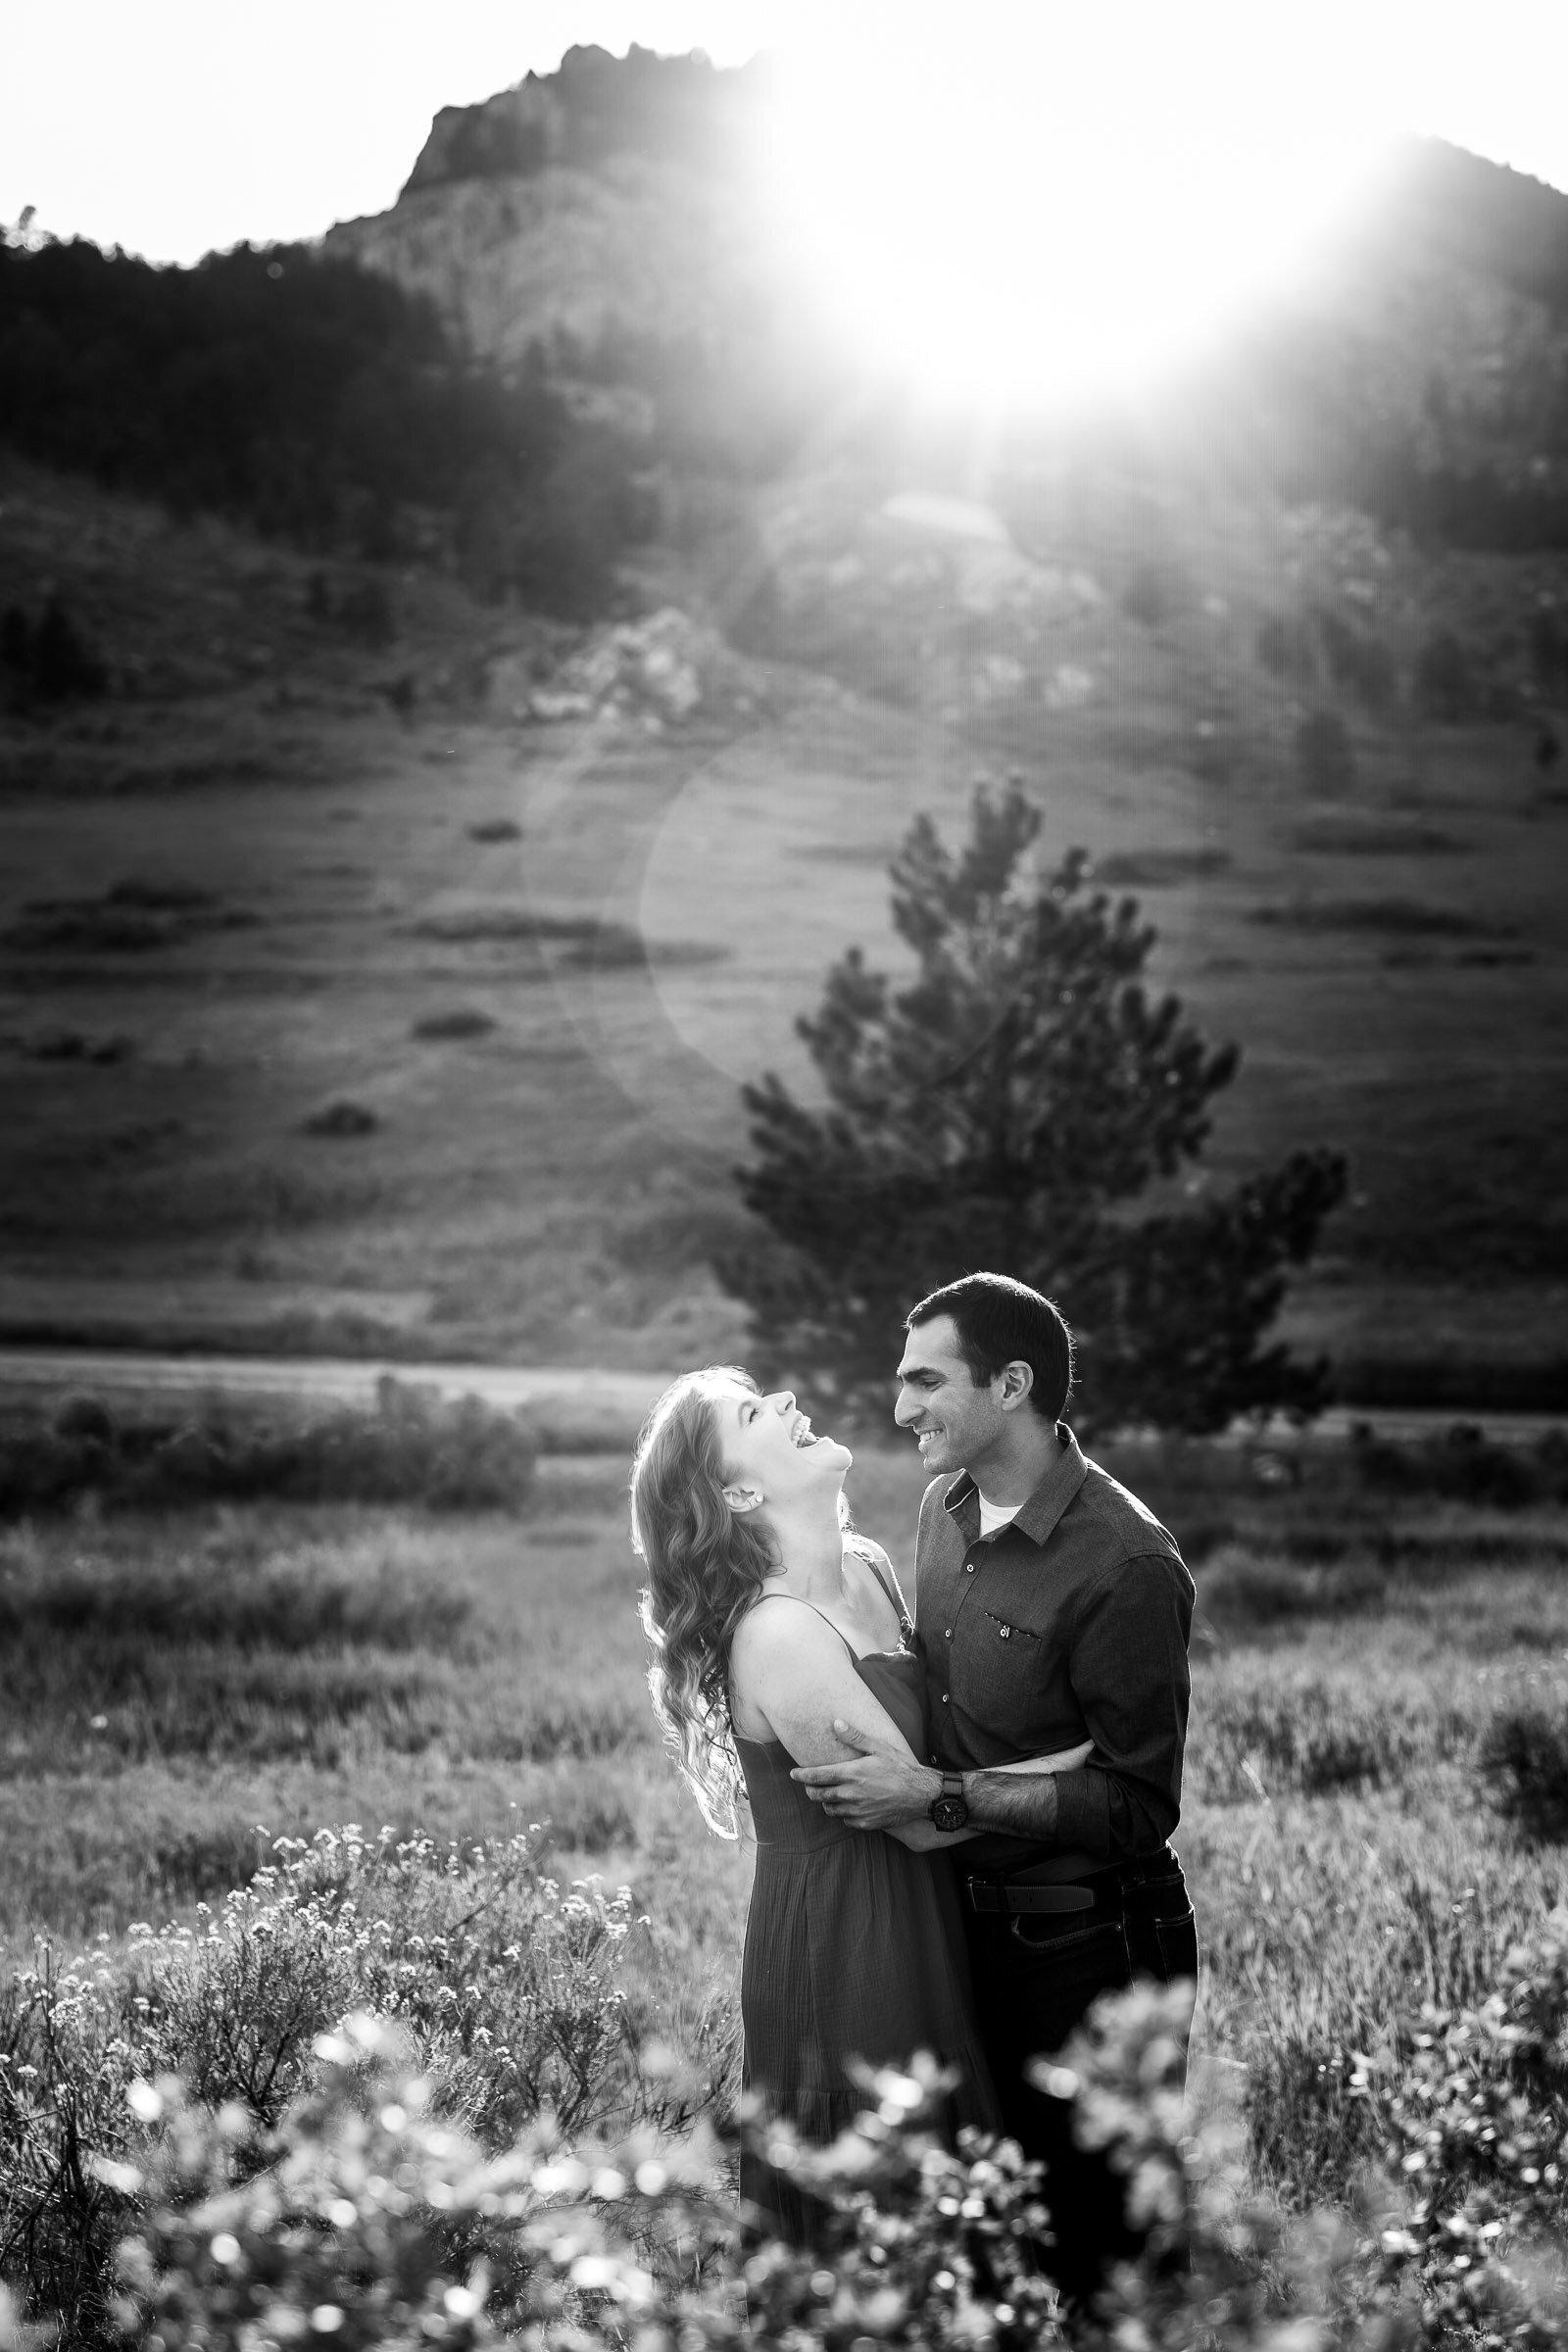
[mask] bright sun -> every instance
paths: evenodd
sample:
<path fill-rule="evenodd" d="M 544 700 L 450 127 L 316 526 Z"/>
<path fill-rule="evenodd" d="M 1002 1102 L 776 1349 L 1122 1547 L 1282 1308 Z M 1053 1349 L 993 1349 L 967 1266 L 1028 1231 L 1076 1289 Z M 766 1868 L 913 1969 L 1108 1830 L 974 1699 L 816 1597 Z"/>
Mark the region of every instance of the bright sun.
<path fill-rule="evenodd" d="M 786 235 L 833 324 L 868 362 L 933 396 L 982 397 L 1001 405 L 1074 405 L 1108 390 L 1147 386 L 1251 304 L 1290 288 L 1368 167 L 1368 131 L 1307 74 L 1264 54 L 1243 25 L 1228 49 L 1184 43 L 1181 10 L 1136 19 L 1136 72 L 1119 69 L 1103 17 L 1045 8 L 1014 15 L 1006 42 L 964 49 L 921 41 L 840 43 L 829 69 L 786 70 L 777 127 L 764 163 Z"/>

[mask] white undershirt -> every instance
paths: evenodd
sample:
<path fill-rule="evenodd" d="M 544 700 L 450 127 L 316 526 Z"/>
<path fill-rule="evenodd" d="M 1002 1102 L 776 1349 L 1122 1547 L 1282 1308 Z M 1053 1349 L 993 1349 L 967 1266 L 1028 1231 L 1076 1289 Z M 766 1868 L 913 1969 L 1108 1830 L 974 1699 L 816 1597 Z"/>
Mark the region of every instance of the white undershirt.
<path fill-rule="evenodd" d="M 988 1537 L 1001 1527 L 1012 1521 L 1023 1505 L 1001 1506 L 990 1503 L 977 1489 L 977 1496 L 982 1536 Z"/>

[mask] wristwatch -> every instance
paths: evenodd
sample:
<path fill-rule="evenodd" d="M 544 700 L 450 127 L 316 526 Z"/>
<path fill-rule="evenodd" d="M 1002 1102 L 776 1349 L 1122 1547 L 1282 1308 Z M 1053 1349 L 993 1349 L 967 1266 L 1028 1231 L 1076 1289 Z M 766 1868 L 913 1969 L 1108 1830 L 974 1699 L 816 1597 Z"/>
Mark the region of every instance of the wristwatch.
<path fill-rule="evenodd" d="M 940 1832 L 953 1833 L 963 1829 L 968 1823 L 968 1809 L 963 1792 L 962 1774 L 955 1772 L 945 1772 L 942 1776 L 942 1788 L 929 1807 L 929 1817 Z"/>

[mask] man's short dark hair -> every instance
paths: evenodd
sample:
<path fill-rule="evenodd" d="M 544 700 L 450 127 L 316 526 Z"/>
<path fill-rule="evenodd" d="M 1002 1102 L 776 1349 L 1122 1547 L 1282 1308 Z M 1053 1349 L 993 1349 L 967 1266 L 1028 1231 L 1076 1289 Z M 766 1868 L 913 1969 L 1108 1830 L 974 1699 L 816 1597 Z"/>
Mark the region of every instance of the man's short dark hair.
<path fill-rule="evenodd" d="M 905 1327 L 911 1331 L 941 1316 L 952 1316 L 956 1330 L 958 1351 L 976 1386 L 990 1384 L 1010 1361 L 1028 1361 L 1034 1375 L 1029 1399 L 1034 1409 L 1054 1422 L 1065 1411 L 1073 1378 L 1072 1334 L 1054 1303 L 1013 1277 L 978 1271 L 938 1289 L 909 1309 Z"/>

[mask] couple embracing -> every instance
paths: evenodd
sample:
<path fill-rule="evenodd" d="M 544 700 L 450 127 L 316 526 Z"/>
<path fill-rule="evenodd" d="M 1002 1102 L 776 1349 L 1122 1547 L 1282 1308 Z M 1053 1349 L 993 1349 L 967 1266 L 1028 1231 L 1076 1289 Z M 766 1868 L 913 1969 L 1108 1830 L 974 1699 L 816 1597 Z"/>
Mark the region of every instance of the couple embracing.
<path fill-rule="evenodd" d="M 758 1850 L 742 1975 L 745 2080 L 814 2140 L 831 2139 L 864 2102 L 847 2068 L 934 2051 L 956 2075 L 948 2122 L 1004 2131 L 1047 2166 L 1058 2285 L 1081 2298 L 1138 2242 L 1123 2221 L 1121 2185 L 1102 2160 L 1071 2144 L 1069 2108 L 1026 2081 L 1028 2059 L 1059 2049 L 1097 1995 L 1140 1978 L 1197 1980 L 1197 1936 L 1181 1870 L 1168 1841 L 1178 1820 L 1194 1586 L 1171 1536 L 1135 1497 L 1083 1454 L 1062 1416 L 1072 1383 L 1071 1336 L 1050 1300 L 1009 1277 L 977 1272 L 923 1298 L 907 1315 L 894 1419 L 915 1434 L 930 1479 L 920 1510 L 910 1609 L 884 1549 L 851 1527 L 843 1491 L 850 1449 L 813 1431 L 789 1391 L 764 1396 L 736 1368 L 710 1368 L 677 1380 L 649 1418 L 632 1470 L 633 1537 L 649 1570 L 643 1604 L 655 1707 L 710 1825 L 733 1836 L 739 1797 L 748 1800 Z M 757 2169 L 741 2187 L 774 2229 L 808 2237 L 810 2220 L 787 2183 Z"/>

